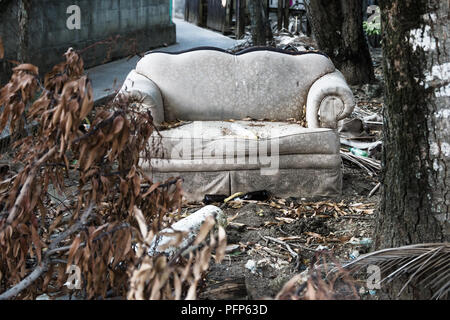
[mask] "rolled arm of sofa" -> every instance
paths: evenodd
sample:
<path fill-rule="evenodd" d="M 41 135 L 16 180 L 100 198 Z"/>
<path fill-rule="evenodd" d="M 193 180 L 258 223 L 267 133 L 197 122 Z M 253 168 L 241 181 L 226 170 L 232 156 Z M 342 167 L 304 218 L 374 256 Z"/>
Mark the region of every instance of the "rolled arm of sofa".
<path fill-rule="evenodd" d="M 336 70 L 335 72 L 326 75 L 317 80 L 312 86 L 308 94 L 306 109 L 306 117 L 309 128 L 329 128 L 336 129 L 339 121 L 347 117 L 352 113 L 355 106 L 355 102 L 353 94 L 341 72 Z"/>
<path fill-rule="evenodd" d="M 127 77 L 119 93 L 120 94 L 128 95 L 136 103 L 138 103 L 143 110 L 148 110 L 151 112 L 155 126 L 164 122 L 164 109 L 162 96 L 159 88 L 154 82 L 145 76 L 135 71 L 137 70 L 132 70 Z"/>

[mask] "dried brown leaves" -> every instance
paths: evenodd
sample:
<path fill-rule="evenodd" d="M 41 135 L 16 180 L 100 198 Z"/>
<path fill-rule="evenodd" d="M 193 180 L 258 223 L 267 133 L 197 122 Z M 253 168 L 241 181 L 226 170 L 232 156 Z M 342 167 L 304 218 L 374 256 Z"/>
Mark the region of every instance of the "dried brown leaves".
<path fill-rule="evenodd" d="M 181 179 L 175 178 L 165 182 L 153 182 L 140 167 L 140 159 L 147 159 L 150 153 L 148 140 L 154 129 L 150 112 L 142 112 L 123 95 L 106 107 L 94 109 L 92 87 L 83 70 L 83 60 L 70 48 L 65 55 L 66 61 L 56 66 L 45 76 L 43 86 L 36 67 L 26 64 L 16 67 L 9 83 L 0 90 L 0 105 L 4 106 L 0 116 L 0 132 L 9 121 L 12 132 L 21 130 L 24 120 L 37 123 L 37 133 L 25 137 L 14 144 L 15 161 L 21 169 L 17 173 L 9 172 L 0 180 L 0 294 L 15 288 L 13 296 L 31 299 L 42 293 L 63 294 L 69 291 L 64 285 L 68 277 L 67 270 L 73 264 L 80 269 L 83 279 L 81 294 L 85 298 L 105 297 L 111 295 L 134 298 L 180 298 L 188 283 L 190 288 L 187 297 L 194 297 L 197 284 L 209 263 L 211 252 L 215 247 L 217 259 L 222 259 L 226 242 L 223 229 L 217 239 L 210 235 L 210 244 L 198 243 L 204 246 L 188 259 L 180 258 L 168 268 L 164 257 L 151 258 L 143 254 L 142 248 L 148 244 L 153 235 L 172 223 L 175 216 L 168 213 L 179 211 L 181 204 Z M 88 220 L 82 214 L 90 204 L 96 205 Z M 34 279 L 18 290 L 18 284 L 32 274 Z M 92 124 L 85 130 L 87 123 Z"/>
<path fill-rule="evenodd" d="M 316 255 L 317 261 L 323 264 L 311 264 L 309 269 L 300 274 L 295 276 L 285 284 L 276 297 L 277 300 L 359 300 L 359 296 L 356 289 L 356 281 L 350 276 L 348 272 L 341 267 L 330 254 L 323 253 Z"/>
<path fill-rule="evenodd" d="M 205 221 L 192 245 L 194 247 L 204 244 L 204 246 L 189 252 L 189 256 L 186 258 L 175 256 L 171 261 L 167 261 L 167 257 L 163 255 L 155 257 L 151 257 L 145 254 L 146 253 L 155 233 L 148 234 L 145 242 L 141 244 L 137 254 L 141 261 L 133 271 L 130 280 L 130 289 L 127 296 L 128 299 L 139 300 L 157 300 L 161 299 L 168 300 L 178 300 L 182 299 L 191 300 L 196 299 L 198 287 L 204 273 L 208 270 L 212 256 L 212 251 L 215 250 L 215 262 L 221 262 L 225 255 L 226 241 L 226 237 L 225 230 L 219 226 L 217 236 L 213 228 L 216 223 L 214 218 L 210 215 Z M 136 219 L 141 220 L 139 211 L 136 211 Z M 209 242 L 207 245 L 205 240 L 209 235 Z M 175 258 L 178 263 L 173 264 Z M 145 230 L 142 236 L 144 237 Z"/>
<path fill-rule="evenodd" d="M 2 132 L 10 119 L 10 129 L 12 133 L 17 130 L 26 106 L 36 94 L 38 87 L 38 82 L 37 78 L 38 74 L 38 68 L 29 64 L 23 64 L 13 68 L 13 74 L 9 83 L 0 90 L 0 106 L 5 107 L 0 117 L 0 132 Z"/>

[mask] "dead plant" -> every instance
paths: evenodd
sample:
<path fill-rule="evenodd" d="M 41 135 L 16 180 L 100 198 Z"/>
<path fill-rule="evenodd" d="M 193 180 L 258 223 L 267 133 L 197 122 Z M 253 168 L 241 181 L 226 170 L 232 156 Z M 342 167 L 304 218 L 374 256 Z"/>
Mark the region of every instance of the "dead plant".
<path fill-rule="evenodd" d="M 356 281 L 350 275 L 335 259 L 331 254 L 327 252 L 316 253 L 315 262 L 311 262 L 309 269 L 295 276 L 285 284 L 281 291 L 276 296 L 276 300 L 358 300 L 359 298 L 357 291 Z"/>
<path fill-rule="evenodd" d="M 10 82 L 0 90 L 0 133 L 9 122 L 11 133 L 22 132 L 26 124 L 36 124 L 35 134 L 27 134 L 12 145 L 13 161 L 19 169 L 6 172 L 0 182 L 0 299 L 33 299 L 44 293 L 53 296 L 75 293 L 86 299 L 103 298 L 111 296 L 127 297 L 131 299 L 195 298 L 197 284 L 208 265 L 213 249 L 217 247 L 216 257 L 219 261 L 223 256 L 225 238 L 223 229 L 219 229 L 219 241 L 209 228 L 210 242 L 197 250 L 187 259 L 182 256 L 169 263 L 165 256 L 149 257 L 145 250 L 154 235 L 178 219 L 182 196 L 181 179 L 175 177 L 165 182 L 153 182 L 140 167 L 142 158 L 149 160 L 150 146 L 147 142 L 154 130 L 151 114 L 141 108 L 139 102 L 129 100 L 127 96 L 120 96 L 105 107 L 94 108 L 92 84 L 84 74 L 83 61 L 75 50 L 69 49 L 65 55 L 66 61 L 56 66 L 40 81 L 37 67 L 25 63 L 14 68 Z M 73 264 L 78 267 L 82 276 L 82 289 L 71 291 L 65 286 L 68 276 L 67 272 Z M 142 232 L 149 225 L 150 232 Z"/>

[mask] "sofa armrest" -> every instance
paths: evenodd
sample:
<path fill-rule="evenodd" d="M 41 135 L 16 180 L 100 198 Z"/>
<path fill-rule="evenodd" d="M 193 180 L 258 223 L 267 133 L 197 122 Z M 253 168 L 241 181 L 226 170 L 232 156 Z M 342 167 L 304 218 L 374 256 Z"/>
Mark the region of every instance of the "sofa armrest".
<path fill-rule="evenodd" d="M 308 95 L 306 109 L 306 118 L 309 128 L 320 128 L 320 127 L 336 129 L 339 121 L 347 117 L 352 113 L 355 106 L 354 96 L 345 79 L 342 73 L 336 70 L 335 72 L 326 75 L 317 80 L 310 89 Z"/>
<path fill-rule="evenodd" d="M 132 70 L 127 77 L 119 93 L 130 96 L 132 100 L 140 105 L 141 109 L 148 110 L 151 112 L 155 126 L 164 122 L 164 109 L 162 96 L 160 90 L 156 84 L 148 78 L 134 70 Z"/>

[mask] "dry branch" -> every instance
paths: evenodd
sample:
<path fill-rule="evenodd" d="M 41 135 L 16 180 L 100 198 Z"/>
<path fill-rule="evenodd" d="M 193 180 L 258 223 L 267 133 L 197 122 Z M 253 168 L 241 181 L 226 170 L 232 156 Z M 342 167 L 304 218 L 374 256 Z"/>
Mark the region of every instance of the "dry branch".
<path fill-rule="evenodd" d="M 192 260 L 181 258 L 169 265 L 158 257 L 143 257 L 140 253 L 145 241 L 140 235 L 132 214 L 134 206 L 143 212 L 141 222 L 148 226 L 149 234 L 155 234 L 178 218 L 182 197 L 181 178 L 158 182 L 151 179 L 140 165 L 142 159 L 149 160 L 154 147 L 147 142 L 155 130 L 150 112 L 142 111 L 126 96 L 121 95 L 105 106 L 94 108 L 92 83 L 84 73 L 84 62 L 75 50 L 69 49 L 65 55 L 66 61 L 56 66 L 41 81 L 35 66 L 27 64 L 16 67 L 9 83 L 0 90 L 0 129 L 8 123 L 13 133 L 21 132 L 22 119 L 36 124 L 36 133 L 24 132 L 27 136 L 12 145 L 13 161 L 25 165 L 14 177 L 3 175 L 0 180 L 0 259 L 0 290 L 2 299 L 11 299 L 19 295 L 30 300 L 40 293 L 62 290 L 66 276 L 65 264 L 76 264 L 85 278 L 83 290 L 88 299 L 113 295 L 148 299 L 193 297 L 202 272 L 208 268 L 212 249 L 216 250 L 216 262 L 222 258 L 226 240 L 225 233 L 220 227 L 218 237 L 210 237 L 211 243 L 200 245 L 201 249 L 191 252 Z M 58 205 L 55 210 L 47 205 L 52 201 L 52 189 L 64 193 L 75 186 L 76 191 L 68 204 Z M 95 219 L 84 220 L 83 210 L 91 203 L 96 207 Z M 133 291 L 133 282 L 143 286 L 142 291 Z M 142 267 L 148 267 L 150 278 L 140 278 L 146 275 Z M 85 123 L 89 123 L 91 129 L 86 132 Z M 56 229 L 62 232 L 55 236 Z M 29 261 L 35 261 L 31 267 Z"/>
<path fill-rule="evenodd" d="M 293 258 L 297 260 L 296 261 L 298 264 L 299 257 L 297 253 L 291 249 L 291 247 L 285 242 L 275 238 L 268 236 L 264 236 L 260 234 L 259 234 L 261 238 L 262 238 L 265 240 L 269 240 L 278 244 L 285 246 L 288 251 Z"/>
<path fill-rule="evenodd" d="M 91 214 L 93 210 L 93 206 L 90 206 L 81 217 L 78 221 L 56 237 L 49 246 L 49 249 L 46 253 L 43 260 L 40 265 L 35 268 L 32 272 L 19 283 L 2 294 L 0 294 L 0 300 L 6 300 L 14 298 L 24 290 L 34 283 L 41 275 L 47 271 L 51 260 L 50 258 L 52 254 L 59 251 L 54 249 L 59 245 L 59 243 L 82 228 L 85 227 Z"/>
<path fill-rule="evenodd" d="M 6 226 L 11 225 L 21 209 L 22 209 L 22 204 L 27 196 L 31 193 L 31 188 L 39 168 L 50 158 L 57 152 L 56 146 L 52 148 L 34 164 L 29 172 L 24 184 L 19 195 L 16 200 L 14 205 L 11 210 L 9 214 L 5 224 L 0 231 L 0 233 L 5 230 Z"/>

